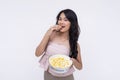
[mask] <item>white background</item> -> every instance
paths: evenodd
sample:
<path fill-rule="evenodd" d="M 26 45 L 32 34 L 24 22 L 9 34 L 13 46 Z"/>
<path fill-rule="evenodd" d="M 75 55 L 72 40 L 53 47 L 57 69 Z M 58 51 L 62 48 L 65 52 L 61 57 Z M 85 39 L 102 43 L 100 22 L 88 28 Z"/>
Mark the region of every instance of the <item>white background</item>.
<path fill-rule="evenodd" d="M 81 46 L 81 53 L 83 64 L 83 69 L 80 71 L 76 70 L 74 74 L 75 78 L 75 80 L 120 80 L 119 73 L 120 75 L 120 57 L 119 59 L 120 53 L 120 35 L 119 37 L 120 31 L 120 1 L 118 0 L 42 0 L 0 0 L 0 80 L 43 80 L 43 69 L 39 67 L 39 63 L 38 62 L 39 58 L 34 55 L 35 49 L 40 42 L 45 33 L 51 25 L 54 25 L 56 21 L 56 17 L 59 11 L 63 9 L 69 8 L 74 10 L 78 16 L 79 24 L 81 28 L 81 34 L 79 38 L 79 42 Z"/>

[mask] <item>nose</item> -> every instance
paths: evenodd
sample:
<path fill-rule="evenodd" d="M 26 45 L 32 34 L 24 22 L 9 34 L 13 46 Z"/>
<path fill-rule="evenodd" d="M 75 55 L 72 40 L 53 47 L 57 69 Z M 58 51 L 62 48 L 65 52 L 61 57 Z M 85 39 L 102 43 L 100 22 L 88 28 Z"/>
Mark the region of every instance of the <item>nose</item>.
<path fill-rule="evenodd" d="M 62 20 L 61 19 L 60 24 L 64 24 L 64 20 Z"/>

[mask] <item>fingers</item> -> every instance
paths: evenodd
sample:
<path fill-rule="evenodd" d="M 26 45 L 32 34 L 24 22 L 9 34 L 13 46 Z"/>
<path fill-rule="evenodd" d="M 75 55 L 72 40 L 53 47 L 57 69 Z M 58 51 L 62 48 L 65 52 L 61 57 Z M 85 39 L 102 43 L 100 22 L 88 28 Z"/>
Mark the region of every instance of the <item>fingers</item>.
<path fill-rule="evenodd" d="M 61 28 L 63 28 L 59 25 L 55 25 L 50 28 L 52 31 L 60 31 Z"/>
<path fill-rule="evenodd" d="M 60 31 L 62 28 L 62 26 L 58 25 L 57 27 L 57 31 Z"/>

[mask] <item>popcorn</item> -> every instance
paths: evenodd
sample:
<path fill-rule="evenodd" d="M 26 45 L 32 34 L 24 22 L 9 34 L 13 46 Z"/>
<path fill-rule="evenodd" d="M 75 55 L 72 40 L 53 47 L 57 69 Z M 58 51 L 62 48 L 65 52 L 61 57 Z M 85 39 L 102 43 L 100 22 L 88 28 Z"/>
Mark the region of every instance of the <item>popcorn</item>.
<path fill-rule="evenodd" d="M 57 55 L 50 57 L 49 62 L 52 67 L 57 68 L 62 68 L 62 69 L 70 67 L 71 63 L 71 61 L 69 57 L 64 55 Z"/>

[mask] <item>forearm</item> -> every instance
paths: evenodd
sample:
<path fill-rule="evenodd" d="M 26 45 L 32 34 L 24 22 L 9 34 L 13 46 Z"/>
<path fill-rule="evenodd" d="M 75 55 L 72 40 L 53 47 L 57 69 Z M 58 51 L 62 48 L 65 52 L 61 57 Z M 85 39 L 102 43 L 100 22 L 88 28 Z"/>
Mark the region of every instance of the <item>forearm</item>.
<path fill-rule="evenodd" d="M 78 70 L 81 70 L 82 68 L 82 62 L 77 61 L 77 60 L 72 58 L 73 64 Z"/>
<path fill-rule="evenodd" d="M 41 55 L 42 55 L 42 54 L 44 51 L 49 41 L 50 35 L 49 35 L 46 33 L 42 40 L 36 49 L 35 55 L 38 57 Z"/>

